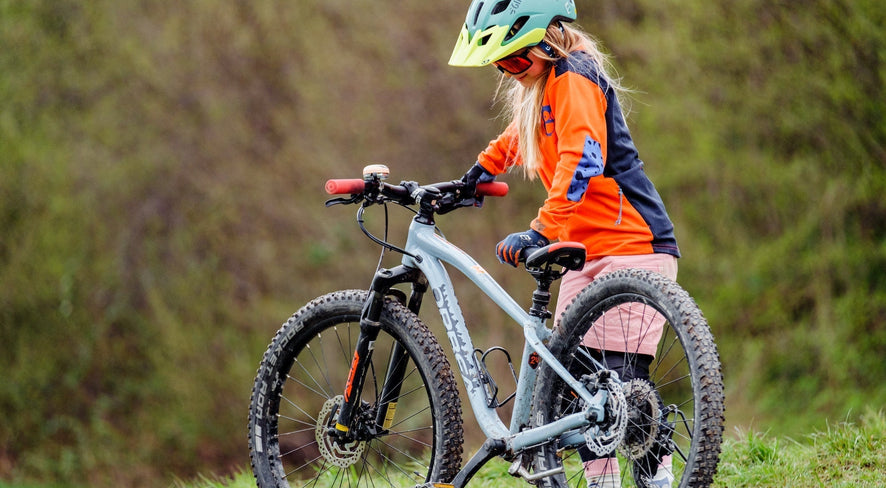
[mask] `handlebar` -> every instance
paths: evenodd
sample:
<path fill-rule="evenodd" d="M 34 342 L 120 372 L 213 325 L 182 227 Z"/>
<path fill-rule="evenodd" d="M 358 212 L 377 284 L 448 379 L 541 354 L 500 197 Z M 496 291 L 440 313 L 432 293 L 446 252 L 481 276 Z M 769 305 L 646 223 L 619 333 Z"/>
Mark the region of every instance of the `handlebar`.
<path fill-rule="evenodd" d="M 327 207 L 339 204 L 361 204 L 357 218 L 362 231 L 372 240 L 386 248 L 420 259 L 404 250 L 372 235 L 364 226 L 362 216 L 364 209 L 371 205 L 391 202 L 407 207 L 417 203 L 418 207 L 414 220 L 422 224 L 434 225 L 434 216 L 444 214 L 463 207 L 482 206 L 483 196 L 505 196 L 508 192 L 508 184 L 501 182 L 490 182 L 477 184 L 473 195 L 465 194 L 465 182 L 458 180 L 422 185 L 412 181 L 404 181 L 397 185 L 392 185 L 382 181 L 389 173 L 384 165 L 371 165 L 364 169 L 364 179 L 329 179 L 324 186 L 329 195 L 346 195 L 350 197 L 340 197 L 331 199 L 326 202 Z"/>
<path fill-rule="evenodd" d="M 354 195 L 363 193 L 365 189 L 365 181 L 361 179 L 331 179 L 326 182 L 325 187 L 326 192 L 331 195 Z M 507 195 L 509 188 L 507 183 L 501 182 L 479 183 L 476 188 L 476 196 L 483 196 L 502 197 Z M 407 197 L 410 193 L 406 187 L 401 185 L 392 185 L 385 183 L 381 183 L 381 193 L 396 197 Z M 453 192 L 459 189 L 464 185 L 460 180 L 454 180 L 448 182 L 436 183 L 424 186 L 437 189 L 442 192 Z"/>

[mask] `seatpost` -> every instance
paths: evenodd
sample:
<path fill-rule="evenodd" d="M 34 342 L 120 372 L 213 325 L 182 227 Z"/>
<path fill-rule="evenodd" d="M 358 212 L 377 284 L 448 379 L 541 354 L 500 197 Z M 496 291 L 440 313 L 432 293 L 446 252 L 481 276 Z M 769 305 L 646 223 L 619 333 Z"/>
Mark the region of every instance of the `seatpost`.
<path fill-rule="evenodd" d="M 533 294 L 533 304 L 529 311 L 530 315 L 544 320 L 553 317 L 550 311 L 546 310 L 551 298 L 550 289 L 553 282 L 562 277 L 568 270 L 579 270 L 584 266 L 586 253 L 585 247 L 581 243 L 561 242 L 538 249 L 526 250 L 522 251 L 527 254 L 525 258 L 526 269 L 535 279 L 537 283 L 537 288 Z"/>
<path fill-rule="evenodd" d="M 532 299 L 532 305 L 529 310 L 529 314 L 544 320 L 551 318 L 553 314 L 547 309 L 551 299 L 550 287 L 555 279 L 549 266 L 545 266 L 543 270 L 534 271 L 530 273 L 535 277 L 537 284 L 537 289 L 533 292 Z"/>

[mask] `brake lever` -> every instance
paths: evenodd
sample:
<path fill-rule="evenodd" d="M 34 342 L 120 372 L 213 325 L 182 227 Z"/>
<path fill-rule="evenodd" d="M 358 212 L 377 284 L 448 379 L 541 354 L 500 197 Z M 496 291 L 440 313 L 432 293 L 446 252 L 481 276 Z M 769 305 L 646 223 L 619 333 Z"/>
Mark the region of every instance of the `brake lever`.
<path fill-rule="evenodd" d="M 454 193 L 449 194 L 441 200 L 437 207 L 437 213 L 441 215 L 452 211 L 459 208 L 470 207 L 482 207 L 484 198 L 483 196 L 468 196 L 463 193 L 463 187 L 458 187 Z M 452 183 L 461 183 L 461 180 L 452 180 Z"/>
<path fill-rule="evenodd" d="M 358 195 L 353 195 L 349 198 L 342 197 L 330 199 L 325 202 L 325 206 L 328 207 L 341 204 L 355 204 L 360 202 L 363 198 L 363 194 L 356 194 Z"/>
<path fill-rule="evenodd" d="M 456 208 L 457 208 L 457 202 L 455 198 L 451 195 L 444 195 L 439 199 L 434 207 L 435 213 L 441 215 L 450 212 Z"/>
<path fill-rule="evenodd" d="M 475 206 L 475 199 L 459 199 L 451 197 L 441 199 L 436 207 L 436 214 L 443 215 L 459 208 L 470 207 Z"/>

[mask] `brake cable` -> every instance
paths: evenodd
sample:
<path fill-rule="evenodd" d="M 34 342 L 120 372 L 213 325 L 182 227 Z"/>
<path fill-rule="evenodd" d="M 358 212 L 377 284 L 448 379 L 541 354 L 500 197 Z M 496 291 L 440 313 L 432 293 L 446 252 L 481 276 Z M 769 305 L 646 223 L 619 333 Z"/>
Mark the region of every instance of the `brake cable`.
<path fill-rule="evenodd" d="M 381 263 L 386 249 L 403 254 L 412 258 L 418 262 L 422 262 L 422 258 L 388 242 L 387 243 L 388 227 L 388 213 L 387 202 L 381 203 L 385 210 L 385 222 L 383 239 L 379 239 L 368 231 L 364 224 L 363 214 L 366 207 L 373 203 L 366 201 L 359 207 L 357 214 L 357 221 L 360 228 L 363 233 L 374 242 L 383 247 L 382 251 L 377 269 L 381 267 Z"/>

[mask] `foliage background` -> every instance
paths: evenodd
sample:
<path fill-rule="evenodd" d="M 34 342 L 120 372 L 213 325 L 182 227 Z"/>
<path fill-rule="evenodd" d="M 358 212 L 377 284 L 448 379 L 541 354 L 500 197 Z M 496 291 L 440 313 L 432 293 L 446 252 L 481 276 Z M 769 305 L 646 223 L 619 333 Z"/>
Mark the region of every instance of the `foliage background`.
<path fill-rule="evenodd" d="M 377 260 L 377 249 L 357 232 L 350 209 L 324 209 L 322 185 L 328 177 L 354 177 L 367 162 L 387 162 L 395 179 L 442 180 L 459 177 L 502 124 L 490 100 L 498 79 L 494 70 L 455 69 L 445 65 L 468 2 L 336 0 L 295 2 L 187 0 L 170 4 L 144 1 L 0 0 L 0 417 L 0 480 L 153 486 L 177 477 L 236 471 L 246 465 L 245 418 L 253 373 L 274 330 L 304 301 L 333 289 L 367 285 Z M 701 304 L 718 339 L 727 383 L 729 424 L 794 436 L 886 401 L 886 160 L 886 4 L 875 0 L 577 1 L 581 25 L 603 40 L 627 85 L 636 88 L 630 122 L 642 157 L 673 215 L 682 249 L 680 281 Z M 512 195 L 441 219 L 440 227 L 515 293 L 529 294 L 531 279 L 496 264 L 491 250 L 500 237 L 525 227 L 541 199 L 540 187 L 510 177 Z M 460 299 L 483 347 L 499 343 L 519 352 L 504 316 L 465 287 Z"/>

